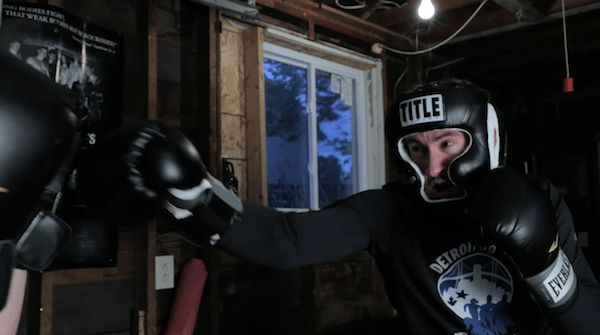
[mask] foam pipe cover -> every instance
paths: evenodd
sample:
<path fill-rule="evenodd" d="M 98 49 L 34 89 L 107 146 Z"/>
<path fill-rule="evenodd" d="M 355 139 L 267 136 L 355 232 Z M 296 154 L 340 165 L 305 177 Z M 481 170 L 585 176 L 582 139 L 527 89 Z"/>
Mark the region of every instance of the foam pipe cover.
<path fill-rule="evenodd" d="M 203 261 L 197 258 L 193 258 L 186 263 L 182 269 L 176 293 L 164 333 L 166 335 L 192 335 L 194 330 L 199 307 L 203 291 L 207 276 L 207 271 Z"/>

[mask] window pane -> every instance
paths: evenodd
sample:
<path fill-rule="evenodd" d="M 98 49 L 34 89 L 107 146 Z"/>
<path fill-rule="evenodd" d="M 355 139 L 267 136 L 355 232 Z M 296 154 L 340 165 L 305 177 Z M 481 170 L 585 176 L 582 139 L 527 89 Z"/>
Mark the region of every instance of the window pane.
<path fill-rule="evenodd" d="M 267 161 L 268 204 L 272 207 L 291 208 L 310 208 L 310 203 L 308 164 L 309 160 L 308 135 L 307 96 L 307 69 L 265 58 L 264 63 L 265 85 Z"/>
<path fill-rule="evenodd" d="M 352 79 L 317 70 L 317 142 L 319 186 L 319 207 L 323 207 L 337 200 L 353 194 L 353 172 L 352 111 L 354 87 Z"/>

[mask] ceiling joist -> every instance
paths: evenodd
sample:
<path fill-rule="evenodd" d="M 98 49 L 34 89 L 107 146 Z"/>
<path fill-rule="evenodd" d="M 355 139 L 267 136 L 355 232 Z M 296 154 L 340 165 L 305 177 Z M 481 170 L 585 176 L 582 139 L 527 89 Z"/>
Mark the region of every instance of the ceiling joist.
<path fill-rule="evenodd" d="M 257 0 L 257 4 L 261 6 L 268 7 L 297 18 L 311 22 L 318 26 L 351 36 L 368 43 L 398 44 L 399 41 L 406 44 L 410 43 L 410 39 L 405 35 L 391 30 L 361 18 L 354 16 L 343 11 L 321 3 L 307 0 Z"/>
<path fill-rule="evenodd" d="M 524 3 L 518 0 L 492 0 L 497 4 L 501 6 L 511 12 L 514 13 L 518 21 L 524 20 L 527 21 L 537 21 L 543 19 L 544 15 L 535 8 Z"/>

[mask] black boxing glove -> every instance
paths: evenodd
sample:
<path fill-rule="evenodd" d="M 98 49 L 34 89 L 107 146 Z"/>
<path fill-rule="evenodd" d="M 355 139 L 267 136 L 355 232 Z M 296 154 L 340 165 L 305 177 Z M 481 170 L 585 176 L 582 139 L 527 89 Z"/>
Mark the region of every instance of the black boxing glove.
<path fill-rule="evenodd" d="M 541 187 L 520 170 L 510 167 L 503 167 L 492 171 L 481 183 L 481 187 L 469 206 L 468 215 L 472 223 L 479 227 L 482 239 L 492 242 L 503 249 L 518 267 L 532 293 L 542 305 L 548 308 L 557 308 L 573 301 L 577 287 L 577 277 L 569 260 L 559 245 L 555 211 L 549 198 Z"/>
<path fill-rule="evenodd" d="M 85 152 L 77 168 L 76 175 L 76 188 L 87 208 L 97 215 L 121 221 L 126 220 L 135 223 L 149 219 L 163 211 L 177 221 L 185 222 L 189 225 L 190 221 L 208 228 L 213 240 L 218 240 L 220 234 L 225 233 L 243 210 L 242 204 L 239 198 L 219 181 L 208 173 L 197 150 L 185 135 L 175 128 L 155 120 L 139 120 L 127 124 L 115 130 Z"/>

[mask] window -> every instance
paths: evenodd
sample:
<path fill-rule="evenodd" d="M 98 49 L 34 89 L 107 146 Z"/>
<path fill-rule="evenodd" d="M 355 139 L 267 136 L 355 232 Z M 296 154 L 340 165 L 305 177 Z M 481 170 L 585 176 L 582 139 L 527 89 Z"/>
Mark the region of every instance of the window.
<path fill-rule="evenodd" d="M 375 86 L 372 78 L 379 68 L 375 66 L 373 70 L 358 69 L 265 42 L 264 50 L 265 105 L 266 113 L 267 171 L 268 203 L 270 207 L 297 209 L 318 209 L 357 192 L 383 184 L 383 141 L 382 124 L 383 114 L 379 95 L 380 76 L 375 74 Z M 369 159 L 372 163 L 375 156 L 379 162 L 369 165 Z M 375 152 L 368 154 L 371 149 Z"/>

